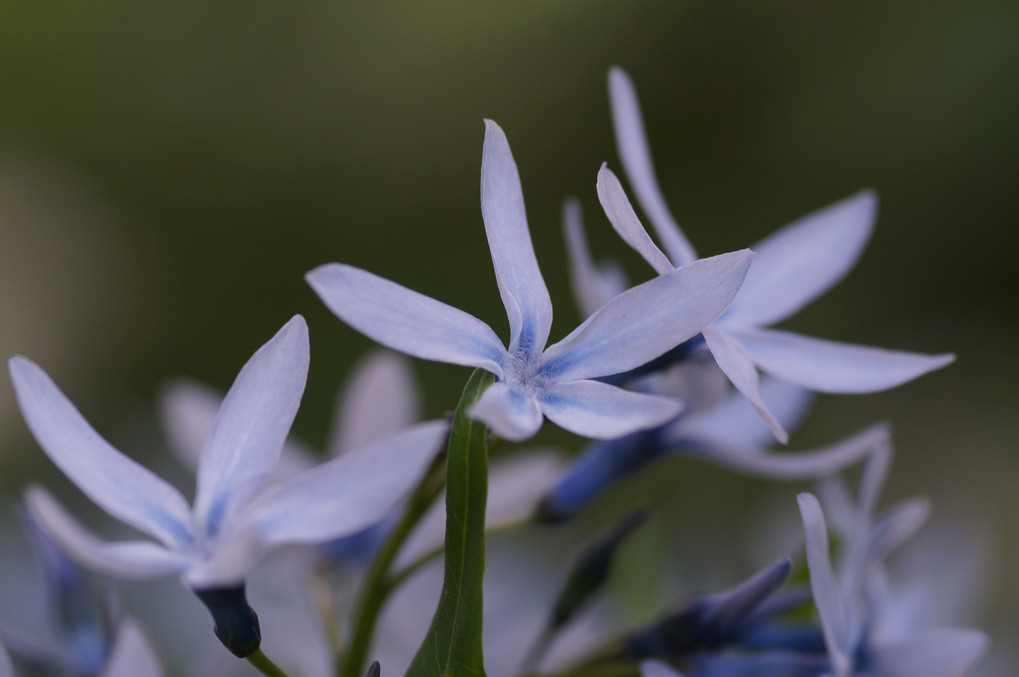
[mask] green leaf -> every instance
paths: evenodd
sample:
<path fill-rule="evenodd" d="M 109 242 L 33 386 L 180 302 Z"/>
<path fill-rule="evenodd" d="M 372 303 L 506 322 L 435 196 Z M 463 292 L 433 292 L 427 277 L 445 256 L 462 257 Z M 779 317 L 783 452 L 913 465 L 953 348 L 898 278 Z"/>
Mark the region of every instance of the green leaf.
<path fill-rule="evenodd" d="M 482 642 L 482 590 L 485 548 L 485 513 L 487 494 L 487 450 L 485 425 L 469 418 L 465 412 L 493 381 L 493 375 L 477 369 L 468 381 L 453 419 L 447 457 L 446 498 L 446 523 L 444 557 L 444 579 L 438 606 L 428 631 L 407 672 L 405 677 L 484 677 Z"/>

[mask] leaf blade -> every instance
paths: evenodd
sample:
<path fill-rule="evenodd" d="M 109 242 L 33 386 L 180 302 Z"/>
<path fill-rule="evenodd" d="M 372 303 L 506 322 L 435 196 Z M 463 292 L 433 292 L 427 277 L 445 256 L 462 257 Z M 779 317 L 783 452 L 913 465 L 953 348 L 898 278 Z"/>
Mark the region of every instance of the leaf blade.
<path fill-rule="evenodd" d="M 466 386 L 453 419 L 447 457 L 446 522 L 443 584 L 438 605 L 428 631 L 406 673 L 406 677 L 484 677 L 482 642 L 482 590 L 485 544 L 485 512 L 487 497 L 487 446 L 485 425 L 469 418 L 466 412 L 495 378 L 480 368 L 473 373 Z"/>

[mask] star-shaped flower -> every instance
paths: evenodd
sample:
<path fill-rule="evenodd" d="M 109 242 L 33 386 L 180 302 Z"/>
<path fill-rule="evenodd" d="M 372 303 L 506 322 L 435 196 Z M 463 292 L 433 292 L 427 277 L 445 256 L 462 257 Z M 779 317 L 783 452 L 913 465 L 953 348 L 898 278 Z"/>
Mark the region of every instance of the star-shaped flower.
<path fill-rule="evenodd" d="M 634 288 L 604 306 L 562 341 L 545 348 L 552 322 L 552 304 L 536 260 L 527 225 L 519 176 L 504 133 L 494 122 L 486 121 L 481 187 L 482 211 L 499 289 L 510 323 L 510 341 L 507 349 L 488 325 L 464 312 L 362 270 L 342 264 L 327 264 L 306 275 L 309 283 L 335 315 L 379 343 L 420 358 L 483 368 L 499 378 L 476 404 L 471 414 L 506 439 L 523 440 L 539 430 L 544 415 L 567 430 L 589 437 L 610 438 L 663 423 L 678 414 L 682 405 L 673 400 L 626 391 L 591 379 L 630 370 L 658 356 L 696 334 L 721 314 L 735 296 L 749 264 L 750 253 L 746 250 L 698 261 Z"/>
<path fill-rule="evenodd" d="M 317 543 L 357 531 L 379 520 L 421 474 L 433 456 L 447 426 L 442 421 L 422 424 L 267 487 L 262 487 L 273 469 L 297 411 L 307 375 L 309 352 L 306 323 L 297 315 L 247 361 L 226 396 L 201 450 L 193 508 L 174 487 L 112 447 L 96 432 L 39 367 L 23 357 L 12 357 L 9 366 L 21 411 L 43 450 L 80 490 L 111 515 L 151 536 L 155 541 L 104 542 L 86 530 L 45 490 L 31 487 L 27 493 L 29 507 L 42 526 L 70 554 L 85 565 L 113 576 L 138 579 L 178 573 L 186 584 L 200 593 L 239 585 L 268 549 L 291 543 Z"/>
<path fill-rule="evenodd" d="M 756 255 L 744 283 L 729 309 L 702 334 L 720 368 L 767 422 L 777 438 L 785 444 L 788 435 L 759 395 L 758 369 L 811 390 L 832 393 L 866 393 L 892 388 L 954 361 L 953 354 L 931 356 L 828 341 L 764 327 L 787 318 L 832 287 L 852 268 L 870 236 L 876 211 L 876 197 L 871 191 L 865 191 L 800 219 L 751 247 Z M 618 150 L 624 169 L 640 204 L 668 255 L 659 250 L 638 220 L 616 176 L 604 166 L 599 176 L 598 195 L 616 231 L 662 275 L 696 260 L 697 255 L 667 208 L 655 175 L 634 86 L 623 70 L 614 67 L 609 73 L 609 89 Z"/>
<path fill-rule="evenodd" d="M 963 677 L 986 651 L 988 640 L 982 632 L 957 629 L 920 629 L 885 623 L 880 615 L 893 612 L 888 603 L 891 592 L 883 561 L 886 555 L 913 534 L 923 522 L 928 512 L 928 503 L 921 499 L 907 500 L 874 519 L 871 514 L 887 469 L 890 453 L 887 447 L 875 452 L 864 471 L 857 505 L 835 506 L 835 516 L 845 540 L 837 578 L 830 558 L 827 527 L 820 503 L 811 493 L 800 494 L 798 501 L 806 536 L 806 546 L 811 585 L 828 652 L 830 668 L 825 677 Z M 895 630 L 882 632 L 893 625 Z"/>

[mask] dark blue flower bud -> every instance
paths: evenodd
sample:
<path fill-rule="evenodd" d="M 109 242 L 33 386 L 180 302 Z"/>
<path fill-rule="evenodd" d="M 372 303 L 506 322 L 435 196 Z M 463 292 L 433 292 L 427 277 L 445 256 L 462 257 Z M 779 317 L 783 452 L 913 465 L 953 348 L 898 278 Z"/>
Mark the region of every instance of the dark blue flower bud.
<path fill-rule="evenodd" d="M 380 677 L 381 673 L 381 669 L 379 661 L 374 661 L 370 666 L 367 672 L 365 677 Z"/>
<path fill-rule="evenodd" d="M 547 523 L 560 523 L 573 517 L 582 507 L 620 479 L 634 472 L 666 451 L 662 441 L 662 427 L 638 432 L 616 439 L 595 441 L 587 445 L 565 471 L 552 489 L 542 498 L 537 510 L 537 518 Z"/>
<path fill-rule="evenodd" d="M 71 674 L 86 677 L 99 675 L 108 657 L 113 641 L 111 614 L 104 592 L 97 587 L 93 579 L 65 554 L 39 526 L 26 509 L 23 513 L 24 522 L 42 571 L 46 589 L 50 620 L 56 636 L 64 648 L 63 657 Z"/>
<path fill-rule="evenodd" d="M 769 599 L 787 579 L 791 569 L 790 560 L 783 558 L 727 591 L 699 597 L 656 623 L 637 631 L 624 640 L 624 653 L 638 659 L 654 657 L 679 658 L 688 656 L 699 651 L 722 649 L 741 642 L 743 635 L 766 623 L 785 606 L 780 604 L 768 605 Z"/>
<path fill-rule="evenodd" d="M 193 591 L 205 605 L 213 616 L 215 634 L 227 649 L 236 656 L 244 658 L 252 654 L 259 649 L 261 640 L 260 628 L 257 616 L 246 600 L 244 583 L 234 587 L 214 588 Z"/>

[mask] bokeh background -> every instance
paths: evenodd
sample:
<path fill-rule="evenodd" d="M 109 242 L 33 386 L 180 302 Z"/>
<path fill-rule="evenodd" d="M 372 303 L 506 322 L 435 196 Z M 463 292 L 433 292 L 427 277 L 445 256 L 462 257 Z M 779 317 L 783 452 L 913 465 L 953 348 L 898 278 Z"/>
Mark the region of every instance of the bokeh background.
<path fill-rule="evenodd" d="M 1016 160 L 1019 155 L 1019 7 L 1015 2 L 638 2 L 579 1 L 495 3 L 262 2 L 82 3 L 0 2 L 0 354 L 22 353 L 42 364 L 106 437 L 187 486 L 187 477 L 167 460 L 155 417 L 155 393 L 168 378 L 186 374 L 225 390 L 242 362 L 295 312 L 305 314 L 311 326 L 313 370 L 295 433 L 314 443 L 323 442 L 338 382 L 370 343 L 329 315 L 301 279 L 307 270 L 331 260 L 354 263 L 471 312 L 506 332 L 479 216 L 478 185 L 484 116 L 505 128 L 522 175 L 533 239 L 558 314 L 553 336 L 563 336 L 578 320 L 569 292 L 558 213 L 565 195 L 582 199 L 595 252 L 618 257 L 638 280 L 648 271 L 616 238 L 596 205 L 594 175 L 603 160 L 618 169 L 605 90 L 607 67 L 627 68 L 640 93 L 659 175 L 673 211 L 702 254 L 746 247 L 794 218 L 868 186 L 878 190 L 882 203 L 875 236 L 850 278 L 784 326 L 817 336 L 925 352 L 957 352 L 957 364 L 897 390 L 870 396 L 822 397 L 792 447 L 822 444 L 878 419 L 894 423 L 898 453 L 885 502 L 920 492 L 935 499 L 934 521 L 963 539 L 955 550 L 976 563 L 986 596 L 978 618 L 993 633 L 999 663 L 1019 636 L 1017 453 Z M 796 525 L 795 487 L 773 487 L 677 458 L 619 488 L 581 518 L 591 528 L 643 496 L 669 506 L 628 552 L 632 573 L 617 576 L 638 616 L 661 605 L 661 588 L 680 592 L 711 583 L 720 563 L 742 577 L 758 559 L 783 554 L 767 537 L 779 523 Z M 20 422 L 9 385 L 0 385 L 0 506 L 9 517 L 20 489 L 32 480 L 67 489 Z M 430 415 L 452 407 L 467 372 L 442 365 L 418 364 Z M 577 448 L 569 437 L 545 430 L 544 440 Z M 0 548 L 10 553 L 17 540 L 5 532 Z"/>

